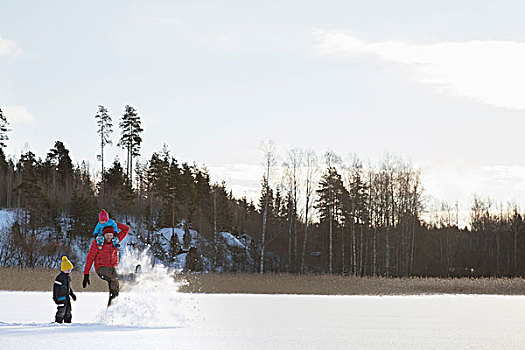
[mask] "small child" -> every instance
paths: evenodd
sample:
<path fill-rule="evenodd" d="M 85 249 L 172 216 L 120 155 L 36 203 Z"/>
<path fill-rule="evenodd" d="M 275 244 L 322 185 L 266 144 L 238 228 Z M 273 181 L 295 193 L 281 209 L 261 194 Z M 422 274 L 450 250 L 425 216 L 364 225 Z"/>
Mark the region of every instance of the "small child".
<path fill-rule="evenodd" d="M 76 297 L 70 285 L 71 279 L 70 274 L 73 268 L 72 263 L 68 260 L 66 256 L 62 256 L 61 271 L 54 281 L 53 294 L 53 299 L 57 305 L 57 311 L 55 317 L 55 322 L 62 324 L 63 322 L 67 323 L 71 323 L 72 317 L 70 296 L 76 302 Z"/>
<path fill-rule="evenodd" d="M 101 249 L 104 244 L 103 228 L 109 226 L 113 227 L 115 233 L 112 242 L 116 249 L 120 248 L 119 240 L 117 234 L 119 231 L 117 225 L 114 220 L 110 219 L 106 211 L 103 208 L 99 215 L 99 221 L 96 226 L 93 234 L 96 238 L 98 249 Z"/>

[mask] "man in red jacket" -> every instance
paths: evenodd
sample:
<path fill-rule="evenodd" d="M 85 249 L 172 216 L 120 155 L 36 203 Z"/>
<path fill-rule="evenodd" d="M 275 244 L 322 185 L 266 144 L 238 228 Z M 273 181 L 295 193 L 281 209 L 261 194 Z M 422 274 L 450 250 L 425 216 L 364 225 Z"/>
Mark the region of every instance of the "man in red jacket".
<path fill-rule="evenodd" d="M 108 282 L 110 297 L 109 295 L 108 307 L 114 298 L 118 296 L 119 292 L 119 282 L 117 276 L 117 271 L 119 264 L 118 250 L 113 244 L 112 240 L 115 234 L 113 227 L 107 226 L 103 228 L 104 243 L 100 249 L 95 239 L 93 241 L 86 259 L 84 271 L 83 289 L 90 283 L 89 277 L 91 268 L 94 262 L 96 272 L 100 278 Z M 129 232 L 130 228 L 122 223 L 116 223 L 119 230 L 118 237 L 119 242 L 122 242 Z"/>

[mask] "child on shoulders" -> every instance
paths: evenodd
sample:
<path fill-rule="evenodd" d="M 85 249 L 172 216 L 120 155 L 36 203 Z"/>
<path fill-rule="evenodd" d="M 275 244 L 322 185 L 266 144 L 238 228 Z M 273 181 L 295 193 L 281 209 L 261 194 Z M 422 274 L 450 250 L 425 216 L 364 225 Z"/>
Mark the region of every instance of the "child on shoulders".
<path fill-rule="evenodd" d="M 103 208 L 99 215 L 99 221 L 96 226 L 93 235 L 96 237 L 98 248 L 101 249 L 104 243 L 103 228 L 109 226 L 113 227 L 115 234 L 112 242 L 115 248 L 119 249 L 120 245 L 119 240 L 117 234 L 119 231 L 116 223 L 114 220 L 110 219 L 108 214 Z"/>

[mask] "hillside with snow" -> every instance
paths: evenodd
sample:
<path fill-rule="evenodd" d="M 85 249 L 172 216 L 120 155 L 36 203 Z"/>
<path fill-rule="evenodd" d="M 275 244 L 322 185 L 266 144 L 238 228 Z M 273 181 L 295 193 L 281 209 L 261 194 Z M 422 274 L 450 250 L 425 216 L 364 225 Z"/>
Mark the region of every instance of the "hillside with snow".
<path fill-rule="evenodd" d="M 217 272 L 234 271 L 253 272 L 254 261 L 252 249 L 259 247 L 253 245 L 253 240 L 247 233 L 237 237 L 228 232 L 218 232 L 215 242 L 211 242 L 198 232 L 192 229 L 185 230 L 183 222 L 172 228 L 162 228 L 150 233 L 150 244 L 146 244 L 141 236 L 143 229 L 132 220 L 130 233 L 121 243 L 121 250 L 131 249 L 141 251 L 147 251 L 151 258 L 153 264 L 162 264 L 174 270 L 186 271 L 190 269 L 186 264 L 190 257 L 193 261 L 192 270 L 206 272 Z M 60 232 L 52 228 L 42 228 L 34 232 L 34 237 L 40 242 L 38 246 L 48 254 L 49 249 L 45 249 L 45 245 L 53 241 L 57 241 L 56 255 L 46 256 L 41 263 L 34 266 L 55 267 L 54 263 L 49 266 L 50 259 L 59 262 L 62 255 L 67 255 L 77 265 L 83 265 L 91 242 L 91 238 L 77 237 L 69 237 L 67 233 L 69 225 L 68 219 L 64 217 Z M 9 210 L 1 209 L 0 214 L 0 251 L 4 252 L 13 247 L 13 242 L 9 238 L 11 228 L 15 222 L 21 223 L 23 214 L 21 210 Z M 195 256 L 187 257 L 192 247 Z M 214 268 L 213 256 L 217 256 L 216 267 Z M 15 256 L 18 258 L 27 254 L 23 253 Z M 14 261 L 16 266 L 20 266 L 20 261 Z M 0 264 L 11 265 L 0 260 Z"/>

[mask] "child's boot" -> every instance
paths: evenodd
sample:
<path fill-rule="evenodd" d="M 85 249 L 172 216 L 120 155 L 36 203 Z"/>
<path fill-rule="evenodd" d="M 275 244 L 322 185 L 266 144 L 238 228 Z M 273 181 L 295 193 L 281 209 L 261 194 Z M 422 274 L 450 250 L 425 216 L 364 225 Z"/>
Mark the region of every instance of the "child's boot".
<path fill-rule="evenodd" d="M 120 249 L 120 245 L 118 237 L 114 237 L 112 240 L 113 245 L 114 245 L 117 250 Z"/>
<path fill-rule="evenodd" d="M 96 240 L 98 247 L 98 249 L 102 249 L 102 247 L 104 243 L 104 238 L 100 233 L 98 236 L 97 234 Z"/>

